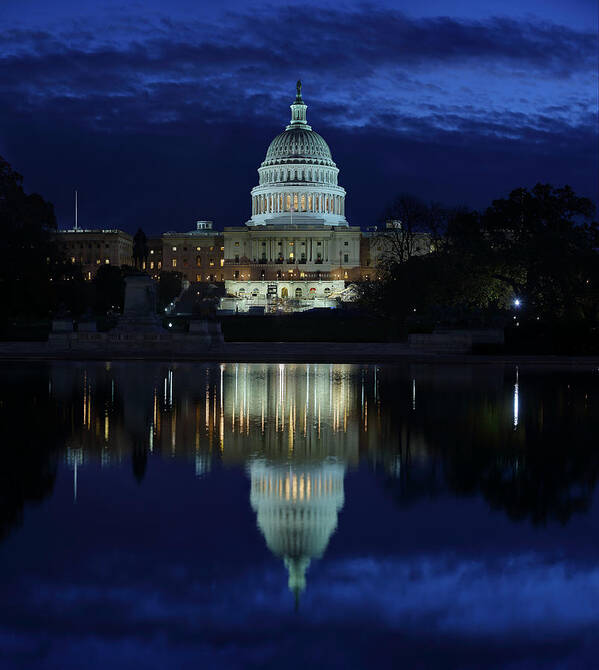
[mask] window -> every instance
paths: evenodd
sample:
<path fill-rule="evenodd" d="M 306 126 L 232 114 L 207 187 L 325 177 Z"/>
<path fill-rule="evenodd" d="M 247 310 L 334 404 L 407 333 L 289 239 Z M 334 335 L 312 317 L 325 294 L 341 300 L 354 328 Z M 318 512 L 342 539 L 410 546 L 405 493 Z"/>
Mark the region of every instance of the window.
<path fill-rule="evenodd" d="M 346 270 L 344 273 L 344 278 L 347 279 L 348 277 L 348 273 Z"/>
<path fill-rule="evenodd" d="M 302 288 L 299 287 L 295 289 L 295 298 L 298 299 L 302 297 Z"/>
<path fill-rule="evenodd" d="M 186 258 L 184 259 L 183 260 L 183 266 L 186 267 L 188 266 L 188 259 Z"/>
<path fill-rule="evenodd" d="M 318 241 L 317 244 L 317 246 L 321 246 L 322 245 L 321 241 Z"/>
<path fill-rule="evenodd" d="M 162 262 L 160 261 L 159 260 L 157 265 L 158 269 L 161 269 L 162 265 Z"/>
<path fill-rule="evenodd" d="M 173 268 L 177 266 L 177 259 L 172 259 L 171 263 Z"/>
<path fill-rule="evenodd" d="M 234 244 L 234 246 L 239 247 L 239 241 L 235 241 Z"/>
<path fill-rule="evenodd" d="M 214 250 L 214 246 L 210 246 L 209 249 L 209 251 L 213 251 Z"/>
<path fill-rule="evenodd" d="M 348 246 L 348 241 L 345 241 L 344 244 L 344 246 Z"/>
<path fill-rule="evenodd" d="M 71 263 L 73 263 L 73 265 L 76 261 L 75 257 L 71 257 Z"/>
<path fill-rule="evenodd" d="M 202 257 L 198 256 L 196 258 L 196 265 L 197 267 L 201 267 L 201 258 Z"/>
<path fill-rule="evenodd" d="M 196 274 L 196 282 L 200 282 L 202 278 L 202 275 L 200 274 Z"/>
<path fill-rule="evenodd" d="M 263 242 L 261 243 L 262 247 L 266 247 L 266 242 Z"/>
<path fill-rule="evenodd" d="M 215 264 L 213 259 L 210 259 L 209 264 L 210 267 L 214 267 Z"/>
<path fill-rule="evenodd" d="M 101 259 L 97 259 L 96 262 L 97 265 L 100 265 L 101 263 Z"/>
<path fill-rule="evenodd" d="M 220 249 L 220 251 L 224 251 L 224 246 L 221 246 Z"/>
<path fill-rule="evenodd" d="M 235 263 L 239 263 L 239 255 L 235 255 Z"/>
<path fill-rule="evenodd" d="M 289 244 L 289 246 L 294 246 L 294 241 L 290 241 Z"/>
<path fill-rule="evenodd" d="M 153 270 L 154 268 L 154 261 L 150 261 L 150 269 Z"/>
<path fill-rule="evenodd" d="M 173 246 L 172 249 L 173 252 L 176 252 L 177 251 L 177 247 L 175 246 Z"/>
<path fill-rule="evenodd" d="M 234 278 L 237 279 L 239 278 L 239 271 L 234 271 Z"/>
<path fill-rule="evenodd" d="M 220 260 L 220 267 L 223 267 L 224 265 L 224 260 L 222 257 Z"/>
<path fill-rule="evenodd" d="M 349 255 L 348 254 L 344 254 L 344 262 L 347 263 L 349 259 Z"/>
<path fill-rule="evenodd" d="M 196 251 L 199 251 L 197 252 L 201 251 L 201 246 L 197 246 L 199 247 L 196 247 Z"/>

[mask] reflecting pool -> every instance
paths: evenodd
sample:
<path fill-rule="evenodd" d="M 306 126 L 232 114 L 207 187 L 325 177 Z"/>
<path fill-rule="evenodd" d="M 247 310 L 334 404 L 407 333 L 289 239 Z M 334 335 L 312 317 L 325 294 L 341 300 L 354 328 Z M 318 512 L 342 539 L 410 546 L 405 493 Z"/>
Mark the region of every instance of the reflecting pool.
<path fill-rule="evenodd" d="M 492 365 L 351 365 L 37 362 L 0 365 L 0 421 L 2 432 L 0 479 L 0 668 L 350 668 L 597 668 L 599 609 L 599 510 L 596 487 L 599 474 L 599 372 Z"/>

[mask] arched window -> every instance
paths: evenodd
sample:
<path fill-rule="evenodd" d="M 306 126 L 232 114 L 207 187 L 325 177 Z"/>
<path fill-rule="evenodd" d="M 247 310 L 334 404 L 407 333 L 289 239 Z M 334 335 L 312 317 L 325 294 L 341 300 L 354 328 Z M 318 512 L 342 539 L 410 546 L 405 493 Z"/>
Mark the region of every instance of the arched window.
<path fill-rule="evenodd" d="M 298 195 L 296 192 L 293 197 L 293 209 L 294 211 L 298 211 Z"/>
<path fill-rule="evenodd" d="M 303 193 L 301 196 L 301 209 L 302 211 L 306 211 L 306 197 Z"/>
<path fill-rule="evenodd" d="M 329 296 L 331 291 L 330 288 L 326 287 L 324 290 L 324 294 L 326 298 L 327 297 Z"/>
<path fill-rule="evenodd" d="M 281 297 L 284 298 L 288 298 L 288 291 L 287 287 L 283 287 L 281 291 Z"/>
<path fill-rule="evenodd" d="M 286 211 L 290 211 L 291 209 L 291 196 L 290 194 L 286 194 L 286 208 L 285 206 Z"/>
<path fill-rule="evenodd" d="M 295 298 L 297 299 L 302 298 L 302 288 L 299 287 L 295 289 Z"/>

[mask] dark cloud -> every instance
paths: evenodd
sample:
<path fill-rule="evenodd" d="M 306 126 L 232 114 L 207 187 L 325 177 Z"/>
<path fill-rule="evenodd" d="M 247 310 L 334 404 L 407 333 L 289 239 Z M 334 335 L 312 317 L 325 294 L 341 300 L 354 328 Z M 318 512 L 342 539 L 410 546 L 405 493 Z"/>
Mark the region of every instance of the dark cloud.
<path fill-rule="evenodd" d="M 402 189 L 451 203 L 480 205 L 513 187 L 541 181 L 569 182 L 583 194 L 597 197 L 596 125 L 590 115 L 594 93 L 579 84 L 591 76 L 595 55 L 594 36 L 553 24 L 497 18 L 477 22 L 447 18 L 414 19 L 393 11 L 365 6 L 349 12 L 308 8 L 274 8 L 223 17 L 219 24 L 121 17 L 108 24 L 67 26 L 59 32 L 7 30 L 0 37 L 4 48 L 0 63 L 0 151 L 26 176 L 28 184 L 56 203 L 62 225 L 70 221 L 70 193 L 77 184 L 88 207 L 89 224 L 160 230 L 189 228 L 195 218 L 214 218 L 218 225 L 238 225 L 247 219 L 249 194 L 268 143 L 286 122 L 296 76 L 305 77 L 310 120 L 329 142 L 348 193 L 348 210 L 353 224 L 371 225 L 392 195 Z"/>

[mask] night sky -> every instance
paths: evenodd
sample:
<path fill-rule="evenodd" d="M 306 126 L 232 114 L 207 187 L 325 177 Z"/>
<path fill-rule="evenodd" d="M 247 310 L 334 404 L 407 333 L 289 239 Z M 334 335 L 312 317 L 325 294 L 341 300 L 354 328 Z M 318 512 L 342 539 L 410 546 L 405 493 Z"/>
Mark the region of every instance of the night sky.
<path fill-rule="evenodd" d="M 250 190 L 257 182 L 257 171 L 271 139 L 287 125 L 297 79 L 301 77 L 310 125 L 327 139 L 340 172 L 339 182 L 348 192 L 346 215 L 351 224 L 365 227 L 376 223 L 387 201 L 402 191 L 449 205 L 482 207 L 516 187 L 538 183 L 569 184 L 580 194 L 598 200 L 597 63 L 597 0 L 433 0 L 428 2 L 326 3 L 280 3 L 225 0 L 213 4 L 187 0 L 124 2 L 89 0 L 3 0 L 0 10 L 0 154 L 25 176 L 26 191 L 37 191 L 55 204 L 60 227 L 72 226 L 73 188 L 79 188 L 81 226 L 118 227 L 133 233 L 141 225 L 148 233 L 191 229 L 196 219 L 213 219 L 217 227 L 243 224 L 250 216 Z"/>

